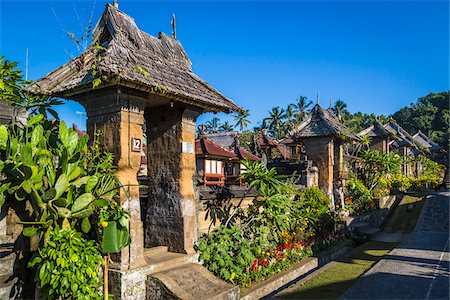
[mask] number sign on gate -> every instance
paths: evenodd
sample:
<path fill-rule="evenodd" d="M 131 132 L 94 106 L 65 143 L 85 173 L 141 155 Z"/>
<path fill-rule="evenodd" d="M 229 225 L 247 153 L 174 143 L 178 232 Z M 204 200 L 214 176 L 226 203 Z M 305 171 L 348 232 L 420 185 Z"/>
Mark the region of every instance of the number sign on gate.
<path fill-rule="evenodd" d="M 140 152 L 141 150 L 142 144 L 141 139 L 135 138 L 133 136 L 132 141 L 132 151 L 135 152 Z"/>

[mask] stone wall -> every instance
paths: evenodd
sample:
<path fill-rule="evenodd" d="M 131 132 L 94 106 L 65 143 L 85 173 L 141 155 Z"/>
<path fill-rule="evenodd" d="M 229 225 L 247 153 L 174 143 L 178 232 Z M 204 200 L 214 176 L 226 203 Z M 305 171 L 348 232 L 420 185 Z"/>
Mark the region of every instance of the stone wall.
<path fill-rule="evenodd" d="M 325 191 L 328 196 L 333 200 L 333 184 L 334 174 L 333 170 L 334 166 L 334 158 L 335 154 L 333 141 L 331 138 L 323 137 L 318 137 L 316 138 L 311 138 L 303 139 L 302 141 L 305 147 L 306 154 L 308 159 L 313 161 L 317 167 L 319 171 L 319 175 L 318 184 L 321 189 Z"/>
<path fill-rule="evenodd" d="M 372 137 L 371 139 L 370 148 L 371 150 L 375 150 L 380 151 L 384 153 L 388 153 L 389 151 L 388 142 L 388 138 L 376 137 Z"/>
<path fill-rule="evenodd" d="M 162 246 L 168 246 L 170 251 L 184 253 L 193 251 L 193 245 L 197 237 L 196 201 L 193 188 L 193 177 L 195 170 L 195 120 L 199 113 L 180 105 L 169 104 L 148 108 L 145 113 L 147 127 L 148 175 L 148 197 L 142 201 L 144 221 L 145 247 Z"/>

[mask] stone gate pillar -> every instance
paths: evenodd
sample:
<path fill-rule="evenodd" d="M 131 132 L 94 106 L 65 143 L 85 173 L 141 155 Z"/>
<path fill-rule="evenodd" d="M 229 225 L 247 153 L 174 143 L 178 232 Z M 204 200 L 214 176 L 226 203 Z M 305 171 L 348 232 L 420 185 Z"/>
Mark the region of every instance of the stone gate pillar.
<path fill-rule="evenodd" d="M 149 97 L 144 93 L 117 87 L 99 90 L 78 101 L 85 106 L 87 114 L 87 131 L 92 140 L 96 131 L 100 130 L 102 135 L 101 142 L 106 149 L 114 154 L 115 162 L 118 167 L 116 175 L 125 188 L 120 190 L 120 204 L 130 215 L 130 225 L 131 245 L 125 248 L 118 255 L 112 255 L 113 263 L 112 267 L 117 269 L 124 270 L 141 266 L 145 264 L 143 248 L 143 231 L 140 208 L 139 190 L 137 176 L 140 166 L 140 151 L 133 150 L 133 140 L 142 142 L 143 134 L 145 100 Z"/>
<path fill-rule="evenodd" d="M 170 251 L 185 253 L 194 253 L 193 245 L 197 238 L 196 198 L 193 187 L 193 175 L 195 171 L 195 121 L 200 112 L 182 105 L 170 104 L 147 108 L 146 112 L 148 160 L 149 196 L 144 204 L 146 208 L 144 221 L 145 227 L 145 245 L 149 247 L 158 246 L 168 246 Z"/>

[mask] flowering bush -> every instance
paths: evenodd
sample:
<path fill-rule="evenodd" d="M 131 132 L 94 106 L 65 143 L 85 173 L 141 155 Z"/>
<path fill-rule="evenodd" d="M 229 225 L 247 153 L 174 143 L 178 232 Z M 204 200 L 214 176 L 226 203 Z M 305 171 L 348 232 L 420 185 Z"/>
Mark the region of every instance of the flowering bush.
<path fill-rule="evenodd" d="M 323 192 L 316 188 L 309 188 L 299 192 L 290 181 L 284 182 L 279 181 L 274 169 L 268 170 L 263 164 L 246 162 L 247 171 L 243 178 L 249 183 L 249 187 L 257 187 L 260 193 L 245 212 L 239 206 L 231 208 L 227 213 L 221 214 L 222 218 L 218 220 L 222 225 L 216 230 L 201 238 L 196 248 L 200 253 L 200 259 L 211 272 L 222 279 L 244 287 L 288 268 L 305 257 L 313 254 L 313 246 L 318 243 L 317 249 L 324 249 L 329 243 L 330 234 L 334 229 L 335 218 L 330 210 L 330 201 Z"/>
<path fill-rule="evenodd" d="M 351 178 L 348 182 L 346 195 L 345 202 L 345 207 L 349 212 L 351 214 L 359 214 L 364 213 L 370 210 L 375 207 L 375 203 L 372 200 L 372 196 L 370 192 L 361 180 L 355 178 Z"/>

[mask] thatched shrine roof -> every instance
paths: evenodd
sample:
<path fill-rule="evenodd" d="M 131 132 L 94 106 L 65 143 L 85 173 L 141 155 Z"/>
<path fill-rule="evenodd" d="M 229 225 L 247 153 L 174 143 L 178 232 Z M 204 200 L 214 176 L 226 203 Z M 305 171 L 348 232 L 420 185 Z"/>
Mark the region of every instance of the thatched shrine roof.
<path fill-rule="evenodd" d="M 392 134 L 396 140 L 395 144 L 399 147 L 405 147 L 418 148 L 414 141 L 414 139 L 410 134 L 394 121 L 391 120 L 383 127 Z"/>
<path fill-rule="evenodd" d="M 234 102 L 223 95 L 195 74 L 192 69 L 192 64 L 180 42 L 175 38 L 162 33 L 156 38 L 140 30 L 132 18 L 108 3 L 93 32 L 93 41 L 87 50 L 77 57 L 28 86 L 28 90 L 34 93 L 55 96 L 70 99 L 79 94 L 92 90 L 94 79 L 106 76 L 107 80 L 103 80 L 98 88 L 117 85 L 124 86 L 162 96 L 180 102 L 199 107 L 206 111 L 218 112 L 223 111 L 228 112 L 242 110 Z"/>
<path fill-rule="evenodd" d="M 413 134 L 413 138 L 416 143 L 417 144 L 424 148 L 428 149 L 431 152 L 435 152 L 445 150 L 426 135 L 419 130 L 414 136 Z"/>
<path fill-rule="evenodd" d="M 304 121 L 300 125 L 289 132 L 289 136 L 296 139 L 302 138 L 317 137 L 337 137 L 341 139 L 359 140 L 359 137 L 352 132 L 343 124 L 339 120 L 335 114 L 329 111 L 324 109 L 320 104 L 316 104 L 312 110 L 309 117 Z"/>
<path fill-rule="evenodd" d="M 392 136 L 392 133 L 385 129 L 383 125 L 377 120 L 375 120 L 372 125 L 358 133 L 358 136 L 380 137 L 387 137 Z"/>

